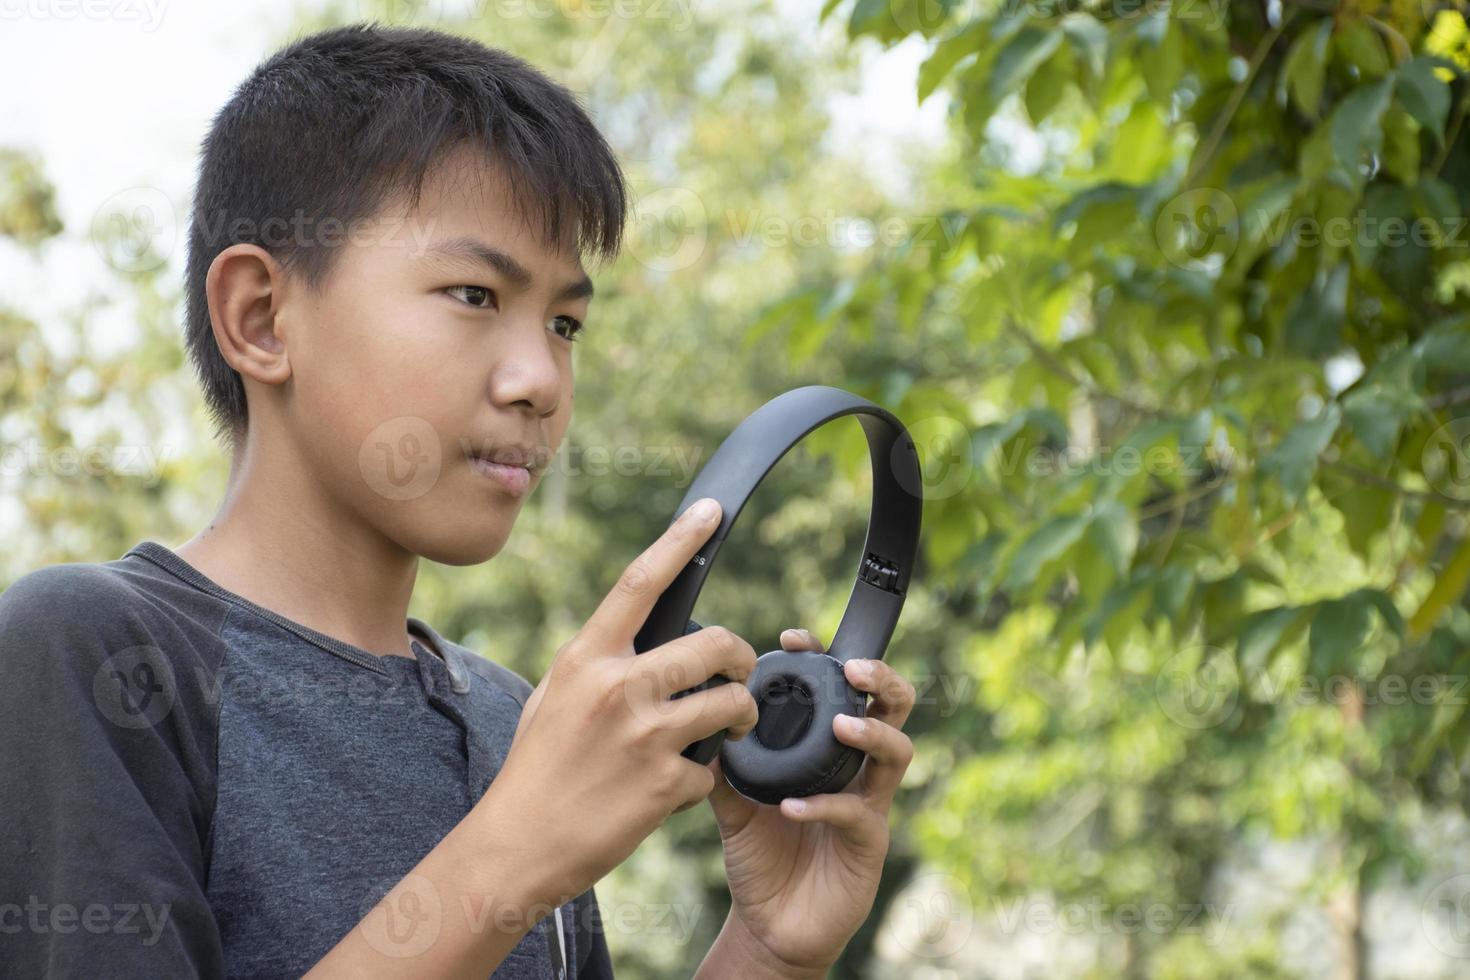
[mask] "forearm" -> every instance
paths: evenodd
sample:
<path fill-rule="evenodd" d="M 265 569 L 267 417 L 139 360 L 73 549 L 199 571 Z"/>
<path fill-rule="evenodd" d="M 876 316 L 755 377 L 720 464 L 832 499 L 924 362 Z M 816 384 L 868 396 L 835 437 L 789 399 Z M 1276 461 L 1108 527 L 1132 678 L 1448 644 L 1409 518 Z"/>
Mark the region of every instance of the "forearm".
<path fill-rule="evenodd" d="M 489 794 L 404 877 L 306 976 L 317 978 L 372 976 L 376 978 L 411 977 L 453 978 L 488 977 L 538 920 L 551 913 L 553 905 L 547 898 L 553 889 L 542 860 L 525 848 L 524 841 L 496 824 Z"/>
<path fill-rule="evenodd" d="M 750 934 L 732 911 L 727 917 L 721 932 L 706 955 L 695 975 L 694 980 L 797 980 L 823 980 L 829 971 L 824 967 L 803 967 L 778 961 L 769 950 Z"/>

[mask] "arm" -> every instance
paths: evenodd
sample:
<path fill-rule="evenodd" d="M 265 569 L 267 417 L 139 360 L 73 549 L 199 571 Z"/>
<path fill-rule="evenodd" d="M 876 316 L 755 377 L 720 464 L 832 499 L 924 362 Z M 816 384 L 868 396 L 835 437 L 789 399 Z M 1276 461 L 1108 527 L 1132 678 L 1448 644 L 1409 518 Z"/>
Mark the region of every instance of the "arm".
<path fill-rule="evenodd" d="M 212 808 L 212 716 L 200 685 L 200 665 L 171 660 L 138 617 L 138 598 L 110 572 L 91 566 L 57 566 L 26 575 L 0 596 L 0 895 L 0 939 L 5 967 L 17 975 L 88 975 L 103 965 L 114 977 L 219 976 L 225 971 L 219 932 L 205 894 L 205 845 Z"/>
<path fill-rule="evenodd" d="M 800 967 L 781 961 L 749 932 L 733 908 L 714 943 L 701 964 L 694 980 L 717 980 L 721 978 L 738 977 L 742 980 L 819 980 L 827 975 L 827 969 L 819 967 Z"/>
<path fill-rule="evenodd" d="M 702 524 L 692 510 L 631 564 L 579 634 L 563 645 L 541 683 L 528 698 L 503 767 L 474 809 L 310 972 L 317 976 L 486 976 L 539 920 L 554 908 L 587 891 L 673 813 L 707 798 L 715 781 L 711 770 L 681 757 L 684 746 L 726 728 L 741 736 L 756 723 L 755 703 L 743 684 L 729 684 L 672 701 L 669 696 L 719 672 L 743 680 L 754 666 L 755 651 L 728 630 L 713 626 L 637 656 L 632 641 L 653 603 L 718 525 L 718 511 Z"/>

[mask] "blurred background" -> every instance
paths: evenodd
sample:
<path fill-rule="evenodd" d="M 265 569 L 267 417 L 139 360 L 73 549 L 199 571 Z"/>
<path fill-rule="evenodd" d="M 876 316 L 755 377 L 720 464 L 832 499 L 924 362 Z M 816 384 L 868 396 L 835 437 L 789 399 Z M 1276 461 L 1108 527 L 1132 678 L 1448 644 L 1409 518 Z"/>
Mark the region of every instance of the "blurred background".
<path fill-rule="evenodd" d="M 1470 39 L 1464 3 L 1179 0 L 436 0 L 362 3 L 2 0 L 0 38 L 0 583 L 48 563 L 112 560 L 144 538 L 178 545 L 214 513 L 227 475 L 180 348 L 182 246 L 196 150 L 212 115 L 259 60 L 301 32 L 366 19 L 459 31 L 527 58 L 579 93 L 622 159 L 637 198 L 624 256 L 598 273 L 596 314 L 576 352 L 580 407 L 561 456 L 500 556 L 478 568 L 423 567 L 413 613 L 535 681 L 634 556 L 663 530 L 697 469 L 743 417 L 781 390 L 835 384 L 882 403 L 909 424 L 926 466 L 923 558 L 888 658 L 916 684 L 915 757 L 894 812 L 895 837 L 878 905 L 833 975 L 845 978 L 1470 977 L 1470 829 L 1466 822 L 1470 688 Z M 865 530 L 871 476 L 858 423 L 832 423 L 778 464 L 737 525 L 695 618 L 732 627 L 763 652 L 791 625 L 829 640 L 846 601 Z M 719 929 L 728 903 L 714 823 L 704 807 L 678 816 L 597 887 L 620 978 L 687 977 Z"/>

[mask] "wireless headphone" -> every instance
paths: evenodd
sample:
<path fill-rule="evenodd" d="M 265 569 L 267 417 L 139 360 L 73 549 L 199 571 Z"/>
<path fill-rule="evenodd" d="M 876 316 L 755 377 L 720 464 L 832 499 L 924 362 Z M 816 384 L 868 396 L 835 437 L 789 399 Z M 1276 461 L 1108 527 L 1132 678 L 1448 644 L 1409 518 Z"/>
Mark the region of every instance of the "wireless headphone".
<path fill-rule="evenodd" d="M 788 391 L 759 408 L 734 430 L 695 478 L 673 520 L 699 499 L 713 496 L 723 507 L 719 526 L 655 604 L 633 642 L 639 654 L 702 628 L 689 618 L 718 550 L 747 500 L 774 464 L 813 430 L 836 418 L 856 414 L 868 440 L 873 476 L 872 503 L 863 554 L 847 606 L 827 653 L 775 650 L 760 656 L 747 685 L 761 712 L 755 729 L 743 739 L 727 742 L 722 732 L 687 746 L 682 755 L 704 765 L 718 753 L 726 780 L 743 796 L 762 803 L 841 790 L 858 772 L 865 754 L 836 740 L 831 728 L 837 713 L 864 716 L 867 695 L 846 683 L 842 665 L 851 658 L 882 659 L 901 612 L 917 552 L 922 504 L 921 472 L 913 441 L 902 423 L 888 411 L 850 392 L 827 386 L 809 386 Z M 675 698 L 731 681 L 718 674 Z"/>

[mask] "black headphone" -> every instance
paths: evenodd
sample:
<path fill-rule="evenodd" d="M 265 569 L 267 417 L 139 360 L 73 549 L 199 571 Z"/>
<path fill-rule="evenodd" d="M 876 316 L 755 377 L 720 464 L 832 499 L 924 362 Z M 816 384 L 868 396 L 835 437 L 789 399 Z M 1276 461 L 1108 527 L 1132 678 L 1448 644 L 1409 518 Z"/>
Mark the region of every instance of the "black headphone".
<path fill-rule="evenodd" d="M 857 774 L 865 754 L 836 740 L 831 727 L 837 713 L 864 716 L 867 695 L 847 684 L 842 667 L 848 658 L 881 659 L 899 619 L 917 552 L 923 497 L 920 465 L 912 439 L 902 423 L 888 411 L 850 392 L 827 386 L 808 386 L 789 391 L 764 404 L 733 431 L 697 475 L 675 513 L 674 521 L 699 498 L 714 497 L 723 507 L 719 526 L 655 604 L 633 642 L 638 654 L 702 628 L 689 617 L 716 555 L 741 509 L 766 474 L 791 448 L 819 426 L 844 415 L 857 415 L 865 433 L 871 456 L 873 489 L 868 531 L 853 590 L 827 653 L 775 650 L 761 655 L 747 685 L 760 710 L 758 725 L 746 738 L 727 742 L 722 732 L 687 746 L 682 755 L 704 765 L 718 753 L 726 780 L 743 796 L 764 803 L 840 790 Z M 680 697 L 730 681 L 720 674 L 675 696 Z"/>

